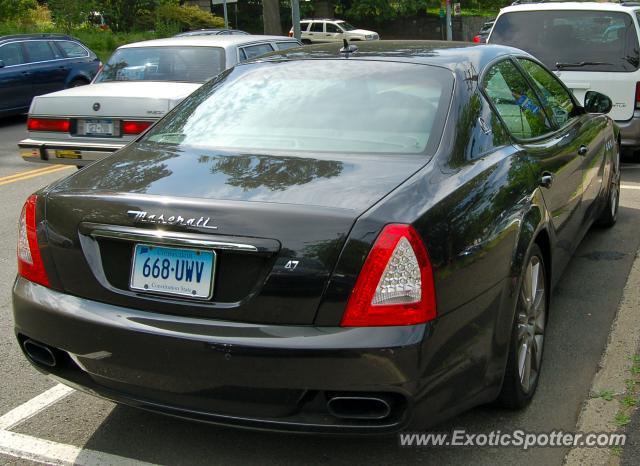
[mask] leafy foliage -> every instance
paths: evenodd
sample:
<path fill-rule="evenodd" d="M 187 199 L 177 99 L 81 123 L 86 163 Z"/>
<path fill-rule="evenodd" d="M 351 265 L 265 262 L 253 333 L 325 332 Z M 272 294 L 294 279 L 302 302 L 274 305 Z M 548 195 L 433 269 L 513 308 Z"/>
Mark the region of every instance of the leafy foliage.
<path fill-rule="evenodd" d="M 158 22 L 162 21 L 177 24 L 181 30 L 191 30 L 195 29 L 223 27 L 224 23 L 223 19 L 201 9 L 196 6 L 189 6 L 185 5 L 181 6 L 167 3 L 158 7 L 157 14 Z"/>
<path fill-rule="evenodd" d="M 29 16 L 30 12 L 36 9 L 37 5 L 37 0 L 0 0 L 0 20 L 7 21 L 17 20 Z"/>
<path fill-rule="evenodd" d="M 65 32 L 70 33 L 76 25 L 84 23 L 87 19 L 89 14 L 94 11 L 95 5 L 94 1 L 90 0 L 86 0 L 82 2 L 75 0 L 48 0 L 48 6 L 55 24 Z"/>

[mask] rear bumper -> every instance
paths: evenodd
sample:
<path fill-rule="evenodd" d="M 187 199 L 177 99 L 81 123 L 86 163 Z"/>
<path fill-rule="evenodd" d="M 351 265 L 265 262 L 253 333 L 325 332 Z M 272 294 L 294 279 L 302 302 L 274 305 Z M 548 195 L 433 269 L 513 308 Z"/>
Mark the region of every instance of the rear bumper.
<path fill-rule="evenodd" d="M 636 110 L 630 120 L 624 121 L 616 121 L 616 123 L 620 129 L 621 145 L 627 147 L 636 147 L 640 146 L 640 110 Z"/>
<path fill-rule="evenodd" d="M 202 421 L 249 428 L 288 431 L 318 432 L 385 433 L 401 430 L 409 424 L 415 397 L 420 390 L 420 350 L 429 326 L 350 328 L 245 324 L 241 323 L 149 313 L 87 300 L 60 293 L 30 282 L 19 277 L 14 285 L 13 296 L 16 333 L 21 343 L 27 338 L 49 345 L 55 353 L 57 364 L 51 367 L 31 361 L 38 369 L 82 390 L 126 404 L 165 414 Z M 327 398 L 344 395 L 378 395 L 390 401 L 391 413 L 381 419 L 353 419 L 332 415 L 327 408 Z"/>
<path fill-rule="evenodd" d="M 22 158 L 26 161 L 43 163 L 72 165 L 83 166 L 94 162 L 100 160 L 109 155 L 124 147 L 127 143 L 93 143 L 66 141 L 59 141 L 28 139 L 24 139 L 18 145 Z"/>

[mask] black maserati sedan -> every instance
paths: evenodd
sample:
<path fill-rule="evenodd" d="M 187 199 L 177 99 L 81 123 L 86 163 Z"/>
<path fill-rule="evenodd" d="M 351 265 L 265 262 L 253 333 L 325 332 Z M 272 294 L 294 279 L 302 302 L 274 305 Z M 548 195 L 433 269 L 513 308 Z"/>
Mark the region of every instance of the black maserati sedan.
<path fill-rule="evenodd" d="M 28 197 L 19 222 L 18 273 L 13 292 L 16 339 L 35 368 L 79 390 L 151 411 L 211 423 L 281 431 L 379 433 L 431 426 L 468 408 L 493 401 L 517 409 L 529 403 L 539 382 L 549 312 L 551 291 L 581 239 L 595 222 L 609 227 L 616 222 L 619 194 L 619 133 L 610 117 L 611 100 L 593 92 L 581 103 L 538 60 L 515 48 L 460 43 L 379 41 L 347 46 L 331 44 L 282 51 L 228 70 L 207 83 L 126 148 Z"/>

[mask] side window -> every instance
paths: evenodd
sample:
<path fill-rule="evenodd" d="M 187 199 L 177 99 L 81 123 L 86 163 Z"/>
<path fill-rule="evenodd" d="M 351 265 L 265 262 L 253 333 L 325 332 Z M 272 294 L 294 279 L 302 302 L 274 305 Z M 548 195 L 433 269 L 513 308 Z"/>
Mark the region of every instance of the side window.
<path fill-rule="evenodd" d="M 245 59 L 251 59 L 265 54 L 273 51 L 274 50 L 270 44 L 256 44 L 258 45 L 253 45 L 245 47 L 241 49 L 241 56 Z"/>
<path fill-rule="evenodd" d="M 56 46 L 55 42 L 49 41 L 48 43 L 52 52 L 53 52 L 55 60 L 56 59 L 61 59 L 65 58 L 64 54 L 60 48 Z"/>
<path fill-rule="evenodd" d="M 56 59 L 56 55 L 55 55 L 49 42 L 45 41 L 26 41 L 25 44 L 30 63 L 47 61 Z"/>
<path fill-rule="evenodd" d="M 311 25 L 311 32 L 324 32 L 324 23 L 322 22 L 313 22 Z"/>
<path fill-rule="evenodd" d="M 296 42 L 290 41 L 288 42 L 280 42 L 276 43 L 278 50 L 285 50 L 301 46 Z"/>
<path fill-rule="evenodd" d="M 67 58 L 79 58 L 88 56 L 88 52 L 80 45 L 74 42 L 68 41 L 57 41 L 56 43 L 64 53 Z"/>
<path fill-rule="evenodd" d="M 26 62 L 21 44 L 17 42 L 12 43 L 0 47 L 0 60 L 2 60 L 5 66 L 12 66 L 24 64 Z"/>
<path fill-rule="evenodd" d="M 336 25 L 332 23 L 326 23 L 326 32 L 329 33 L 342 33 L 343 31 Z"/>
<path fill-rule="evenodd" d="M 542 100 L 543 105 L 547 108 L 557 126 L 562 126 L 568 122 L 572 115 L 574 108 L 573 100 L 568 92 L 560 83 L 556 77 L 538 64 L 528 59 L 518 59 L 521 65 L 530 76 L 535 85 Z"/>
<path fill-rule="evenodd" d="M 553 130 L 552 126 L 547 119 L 542 106 L 535 94 L 523 76 L 511 60 L 507 59 L 492 66 L 486 74 L 483 83 L 484 90 L 511 133 L 515 138 L 527 139 L 541 136 Z"/>
<path fill-rule="evenodd" d="M 310 22 L 301 22 L 300 25 L 301 32 L 306 32 L 310 24 Z"/>

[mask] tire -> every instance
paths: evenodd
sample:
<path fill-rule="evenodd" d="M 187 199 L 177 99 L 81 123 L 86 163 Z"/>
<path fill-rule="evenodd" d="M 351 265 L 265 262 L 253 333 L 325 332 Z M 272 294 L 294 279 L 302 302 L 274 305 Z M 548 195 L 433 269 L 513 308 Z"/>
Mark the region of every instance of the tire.
<path fill-rule="evenodd" d="M 312 42 L 310 40 L 306 39 L 301 39 L 302 44 L 305 45 L 310 45 Z"/>
<path fill-rule="evenodd" d="M 607 228 L 611 227 L 616 224 L 619 205 L 620 187 L 620 151 L 619 144 L 616 144 L 616 153 L 614 157 L 607 195 L 607 199 L 604 207 L 600 215 L 596 221 L 596 225 Z"/>
<path fill-rule="evenodd" d="M 537 244 L 533 244 L 528 254 L 521 274 L 513 326 L 508 352 L 508 358 L 501 391 L 496 401 L 498 405 L 512 409 L 521 409 L 528 405 L 535 393 L 538 384 L 542 363 L 549 302 L 547 272 L 542 252 Z"/>
<path fill-rule="evenodd" d="M 81 86 L 90 84 L 89 83 L 89 82 L 85 80 L 80 78 L 76 78 L 70 82 L 68 88 L 72 88 Z"/>

